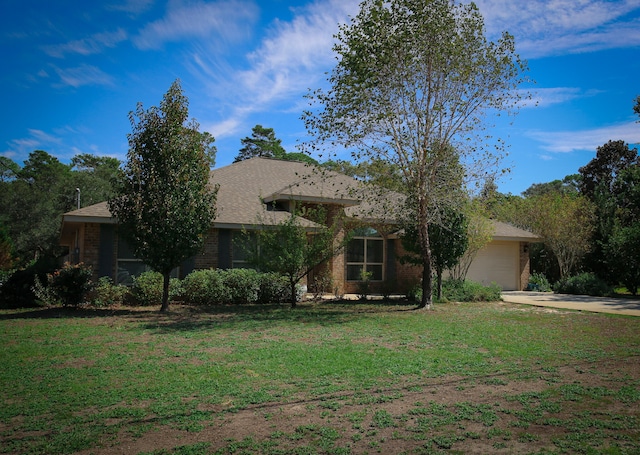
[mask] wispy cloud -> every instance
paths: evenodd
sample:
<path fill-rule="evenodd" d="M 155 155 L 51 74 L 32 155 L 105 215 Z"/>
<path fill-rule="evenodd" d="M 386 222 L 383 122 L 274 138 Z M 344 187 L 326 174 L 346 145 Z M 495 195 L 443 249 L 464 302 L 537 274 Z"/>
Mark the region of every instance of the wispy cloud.
<path fill-rule="evenodd" d="M 322 2 L 315 2 L 305 7 L 296 9 L 293 19 L 289 22 L 277 20 L 270 26 L 265 37 L 257 48 L 246 55 L 246 68 L 227 68 L 225 64 L 211 57 L 211 53 L 200 52 L 192 57 L 192 68 L 203 80 L 207 79 L 210 95 L 232 103 L 228 117 L 222 124 L 240 126 L 251 113 L 272 111 L 276 104 L 284 101 L 297 103 L 309 88 L 316 87 L 324 73 L 333 63 L 332 48 L 335 34 L 338 30 L 338 24 L 346 21 L 348 16 L 357 14 L 358 0 L 329 0 Z M 229 81 L 233 82 L 233 87 L 228 87 Z M 233 99 L 227 97 L 233 92 Z"/>
<path fill-rule="evenodd" d="M 547 132 L 539 131 L 532 131 L 526 134 L 533 139 L 542 143 L 541 148 L 550 152 L 563 153 L 578 151 L 595 151 L 597 147 L 602 145 L 611 140 L 623 140 L 630 144 L 640 144 L 640 125 L 634 121 L 626 123 L 588 130 L 572 131 Z"/>
<path fill-rule="evenodd" d="M 81 86 L 92 85 L 113 85 L 113 79 L 111 76 L 95 66 L 83 64 L 77 67 L 63 69 L 54 67 L 55 71 L 58 75 L 63 85 L 71 86 L 76 88 Z"/>
<path fill-rule="evenodd" d="M 515 2 L 511 0 L 477 0 L 476 2 L 484 16 L 489 33 L 494 36 L 504 30 L 508 31 L 515 36 L 519 52 L 526 58 L 532 58 L 569 53 L 578 53 L 615 48 L 636 46 L 640 44 L 640 0 L 620 0 L 616 1 L 602 0 L 530 0 L 526 2 Z"/>
<path fill-rule="evenodd" d="M 539 107 L 546 107 L 567 102 L 578 99 L 590 97 L 597 95 L 600 92 L 596 90 L 586 90 L 575 87 L 555 87 L 553 88 L 540 88 L 523 91 L 526 94 L 530 94 L 530 98 L 523 98 L 520 104 L 520 108 Z"/>
<path fill-rule="evenodd" d="M 101 53 L 106 48 L 112 48 L 121 42 L 127 39 L 127 33 L 121 28 L 112 32 L 96 33 L 90 37 L 72 41 L 63 44 L 49 45 L 43 47 L 43 50 L 52 57 L 61 58 L 68 54 L 73 54 L 88 55 Z"/>
<path fill-rule="evenodd" d="M 253 3 L 241 0 L 230 0 L 211 3 L 205 3 L 201 2 L 184 5 L 175 3 L 170 3 L 167 13 L 163 18 L 148 24 L 132 39 L 135 46 L 143 50 L 160 48 L 167 42 L 171 42 L 194 38 L 206 38 L 214 35 L 221 39 L 232 41 L 250 32 L 257 19 L 258 11 Z"/>
<path fill-rule="evenodd" d="M 14 139 L 8 142 L 9 149 L 5 150 L 2 154 L 7 157 L 18 156 L 25 156 L 34 150 L 41 149 L 49 149 L 62 143 L 62 139 L 58 136 L 50 134 L 38 129 L 28 129 L 28 134 L 26 137 Z"/>

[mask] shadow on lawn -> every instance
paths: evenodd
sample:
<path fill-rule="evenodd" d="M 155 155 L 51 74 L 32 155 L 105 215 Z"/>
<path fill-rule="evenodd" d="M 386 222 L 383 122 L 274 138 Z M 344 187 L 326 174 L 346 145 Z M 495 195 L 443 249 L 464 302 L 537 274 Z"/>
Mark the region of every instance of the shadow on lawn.
<path fill-rule="evenodd" d="M 341 300 L 317 302 L 311 301 L 299 303 L 296 308 L 291 308 L 286 305 L 227 305 L 193 306 L 173 303 L 167 313 L 159 313 L 159 307 L 76 308 L 68 307 L 59 307 L 29 308 L 10 310 L 0 315 L 0 320 L 39 319 L 48 319 L 119 318 L 148 323 L 147 328 L 166 330 L 196 330 L 209 329 L 217 325 L 234 323 L 245 324 L 250 321 L 262 323 L 268 321 L 291 321 L 303 323 L 328 324 L 342 323 L 356 319 L 364 314 L 382 313 L 415 310 L 415 304 L 400 300 L 368 301 Z"/>

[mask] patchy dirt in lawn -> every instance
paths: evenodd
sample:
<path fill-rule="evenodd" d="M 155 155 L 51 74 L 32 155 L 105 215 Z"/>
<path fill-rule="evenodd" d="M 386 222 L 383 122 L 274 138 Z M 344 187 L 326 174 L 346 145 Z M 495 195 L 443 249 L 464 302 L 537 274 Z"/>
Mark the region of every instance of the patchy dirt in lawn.
<path fill-rule="evenodd" d="M 219 406 L 201 410 L 210 413 L 198 431 L 183 431 L 173 427 L 157 426 L 138 437 L 133 437 L 124 429 L 103 447 L 81 452 L 85 455 L 155 453 L 172 453 L 176 447 L 191 446 L 200 448 L 195 453 L 298 453 L 318 453 L 385 454 L 416 453 L 507 454 L 545 452 L 582 453 L 589 447 L 592 453 L 598 453 L 613 445 L 626 450 L 618 453 L 637 453 L 640 448 L 640 411 L 638 407 L 640 364 L 636 358 L 626 360 L 591 363 L 579 362 L 571 365 L 523 372 L 522 377 L 511 375 L 494 375 L 471 380 L 457 377 L 430 379 L 420 386 L 400 384 L 388 389 L 357 395 L 338 394 L 283 403 L 271 403 L 238 410 L 226 410 Z M 625 392 L 633 395 L 626 400 Z"/>

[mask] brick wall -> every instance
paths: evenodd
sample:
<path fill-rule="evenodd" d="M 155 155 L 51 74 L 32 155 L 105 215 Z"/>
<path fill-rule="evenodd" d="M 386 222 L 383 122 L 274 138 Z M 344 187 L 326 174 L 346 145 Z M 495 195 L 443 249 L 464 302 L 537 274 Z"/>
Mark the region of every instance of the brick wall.
<path fill-rule="evenodd" d="M 81 227 L 79 231 L 80 262 L 82 262 L 86 265 L 91 267 L 93 272 L 93 279 L 97 281 L 98 275 L 99 247 L 100 247 L 100 224 L 96 223 L 84 223 Z"/>
<path fill-rule="evenodd" d="M 218 237 L 219 230 L 214 228 L 210 228 L 205 237 L 202 250 L 195 256 L 195 262 L 194 269 L 202 269 L 217 268 L 219 255 L 219 235 Z"/>

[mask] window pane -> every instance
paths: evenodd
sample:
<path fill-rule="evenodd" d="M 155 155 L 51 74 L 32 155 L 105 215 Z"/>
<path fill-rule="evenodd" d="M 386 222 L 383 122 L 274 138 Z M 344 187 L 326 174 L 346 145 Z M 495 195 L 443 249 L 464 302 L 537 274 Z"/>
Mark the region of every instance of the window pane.
<path fill-rule="evenodd" d="M 383 277 L 383 269 L 382 265 L 367 265 L 367 272 L 368 272 L 372 273 L 371 280 L 376 281 L 382 281 Z"/>
<path fill-rule="evenodd" d="M 347 262 L 364 262 L 364 239 L 353 239 L 349 241 L 347 248 Z"/>
<path fill-rule="evenodd" d="M 382 263 L 384 255 L 383 254 L 383 241 L 381 240 L 367 239 L 367 263 Z"/>
<path fill-rule="evenodd" d="M 133 285 L 133 278 L 150 269 L 143 263 L 139 261 L 118 261 L 117 268 L 117 284 Z"/>
<path fill-rule="evenodd" d="M 247 233 L 239 232 L 233 232 L 232 258 L 233 262 L 245 262 L 249 259 L 250 252 L 254 250 L 256 245 L 257 239 L 255 233 L 251 232 Z"/>
<path fill-rule="evenodd" d="M 350 281 L 360 281 L 361 279 L 362 265 L 347 265 L 347 280 Z"/>

